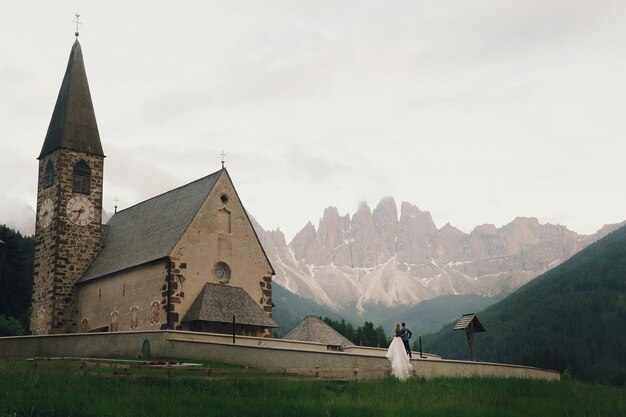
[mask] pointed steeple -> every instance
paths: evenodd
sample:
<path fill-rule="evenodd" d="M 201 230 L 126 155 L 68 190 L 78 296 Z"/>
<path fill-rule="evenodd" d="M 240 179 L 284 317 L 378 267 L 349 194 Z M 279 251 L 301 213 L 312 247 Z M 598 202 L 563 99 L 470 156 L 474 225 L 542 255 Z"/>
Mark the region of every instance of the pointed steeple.
<path fill-rule="evenodd" d="M 43 146 L 38 159 L 58 149 L 64 148 L 104 157 L 93 106 L 90 94 L 80 43 L 77 38 L 71 51 L 67 67 Z"/>

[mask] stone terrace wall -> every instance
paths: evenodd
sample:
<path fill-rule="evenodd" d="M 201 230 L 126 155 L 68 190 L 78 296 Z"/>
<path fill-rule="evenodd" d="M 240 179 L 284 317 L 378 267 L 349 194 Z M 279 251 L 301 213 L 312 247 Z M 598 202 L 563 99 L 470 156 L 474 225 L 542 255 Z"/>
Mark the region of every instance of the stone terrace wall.
<path fill-rule="evenodd" d="M 154 331 L 150 332 L 125 332 L 12 337 L 0 338 L 0 358 L 18 358 L 42 356 L 87 357 L 114 357 L 139 358 L 145 339 L 149 342 L 152 356 L 169 358 L 216 361 L 243 365 L 266 370 L 316 375 L 327 378 L 384 378 L 390 374 L 389 362 L 382 356 L 342 352 L 329 352 L 324 345 L 281 340 L 238 336 L 234 345 L 231 336 L 177 331 Z M 559 373 L 535 368 L 509 365 L 436 359 L 413 359 L 416 375 L 423 378 L 487 376 L 528 378 L 548 380 L 559 380 Z"/>

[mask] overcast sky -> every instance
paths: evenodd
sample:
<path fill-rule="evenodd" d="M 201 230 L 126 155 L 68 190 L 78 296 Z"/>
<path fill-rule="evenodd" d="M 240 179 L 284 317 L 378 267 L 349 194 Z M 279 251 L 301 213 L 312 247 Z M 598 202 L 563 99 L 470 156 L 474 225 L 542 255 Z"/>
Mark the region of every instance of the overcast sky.
<path fill-rule="evenodd" d="M 37 162 L 74 39 L 74 12 L 80 12 L 80 40 L 105 155 L 104 209 L 112 212 L 116 196 L 121 209 L 219 170 L 221 150 L 226 153 L 226 165 L 247 210 L 267 229 L 281 228 L 289 240 L 309 219 L 316 226 L 325 206 L 337 206 L 341 214 L 354 213 L 363 200 L 373 208 L 387 194 L 431 212 L 438 228 L 448 222 L 466 232 L 483 223 L 506 224 L 517 216 L 538 217 L 540 222 L 561 223 L 580 233 L 592 233 L 605 224 L 626 220 L 626 117 L 626 1 L 525 0 L 295 1 L 0 1 L 0 178 L 1 184 L 0 221 L 30 234 L 34 228 Z"/>

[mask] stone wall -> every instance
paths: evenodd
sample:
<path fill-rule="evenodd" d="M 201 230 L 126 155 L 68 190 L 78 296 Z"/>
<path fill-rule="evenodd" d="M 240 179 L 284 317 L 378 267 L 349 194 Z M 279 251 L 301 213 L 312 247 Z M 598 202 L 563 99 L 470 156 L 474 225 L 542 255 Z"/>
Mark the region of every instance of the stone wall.
<path fill-rule="evenodd" d="M 31 324 L 31 331 L 36 334 L 61 333 L 77 331 L 77 291 L 74 285 L 90 264 L 100 248 L 102 211 L 103 157 L 64 149 L 60 149 L 46 156 L 39 161 L 39 170 L 35 248 L 34 279 Z M 95 216 L 90 224 L 81 226 L 72 223 L 68 218 L 67 203 L 75 195 L 85 196 L 93 204 Z M 75 194 L 72 187 L 74 166 L 82 159 L 88 164 L 91 172 L 90 185 L 90 194 Z M 51 199 L 53 207 L 52 221 L 44 228 L 39 221 L 42 204 L 47 199 Z M 55 168 L 52 186 L 44 187 L 44 171 L 49 160 Z"/>
<path fill-rule="evenodd" d="M 174 331 L 147 331 L 137 332 L 102 333 L 11 337 L 0 338 L 0 358 L 50 357 L 105 357 L 138 358 L 147 340 L 152 356 L 181 359 L 210 360 L 247 366 L 272 371 L 317 375 L 328 378 L 344 378 L 348 375 L 354 378 L 383 378 L 390 375 L 389 362 L 384 357 L 342 352 L 328 352 L 323 345 L 273 339 L 246 337 L 238 337 L 235 343 L 227 336 Z M 560 375 L 556 372 L 528 367 L 487 363 L 442 360 L 412 359 L 417 376 L 425 378 L 444 377 L 466 377 L 481 376 L 526 378 L 558 381 Z"/>
<path fill-rule="evenodd" d="M 158 330 L 165 326 L 167 318 L 165 309 L 167 269 L 167 263 L 165 259 L 151 264 L 147 264 L 101 279 L 91 280 L 79 285 L 78 309 L 80 323 L 79 332 L 87 332 L 95 330 L 113 331 L 144 330 Z"/>
<path fill-rule="evenodd" d="M 349 346 L 343 349 L 345 352 L 363 354 L 373 356 L 377 356 L 386 357 L 387 349 L 378 348 L 362 346 Z M 441 356 L 429 353 L 422 352 L 422 357 L 426 359 L 441 359 Z M 413 350 L 413 357 L 419 358 L 420 352 Z"/>

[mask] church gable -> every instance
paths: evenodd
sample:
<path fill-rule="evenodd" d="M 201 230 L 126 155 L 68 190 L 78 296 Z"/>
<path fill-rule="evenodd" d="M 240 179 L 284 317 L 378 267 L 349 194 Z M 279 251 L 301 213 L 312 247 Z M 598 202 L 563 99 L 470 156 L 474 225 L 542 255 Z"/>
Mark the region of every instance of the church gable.
<path fill-rule="evenodd" d="M 229 176 L 224 169 L 224 174 L 219 179 L 170 255 L 172 266 L 172 322 L 179 322 L 199 295 L 207 283 L 220 284 L 242 288 L 271 318 L 271 277 L 275 273 L 262 247 Z"/>
<path fill-rule="evenodd" d="M 229 260 L 233 261 L 239 258 L 248 258 L 254 261 L 254 266 L 258 269 L 263 269 L 265 274 L 274 275 L 274 271 L 253 227 L 249 217 L 226 170 L 222 170 L 223 175 L 219 176 L 202 205 L 197 211 L 193 219 L 182 235 L 174 250 L 169 254 L 171 258 L 178 258 L 197 253 L 204 258 L 208 253 L 227 265 Z M 227 283 L 218 277 L 214 277 L 218 283 Z M 200 269 L 205 270 L 204 265 Z M 203 264 L 203 260 L 198 260 Z"/>

